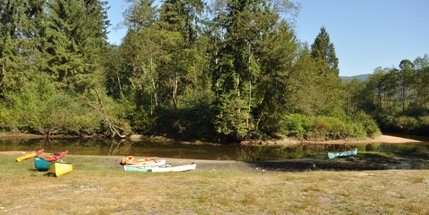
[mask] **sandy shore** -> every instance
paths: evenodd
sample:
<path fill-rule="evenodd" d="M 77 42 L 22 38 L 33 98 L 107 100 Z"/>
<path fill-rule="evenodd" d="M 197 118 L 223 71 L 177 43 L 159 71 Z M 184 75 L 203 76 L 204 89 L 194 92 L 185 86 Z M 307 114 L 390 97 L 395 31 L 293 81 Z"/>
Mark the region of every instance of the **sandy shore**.
<path fill-rule="evenodd" d="M 369 140 L 371 144 L 372 143 L 409 143 L 419 143 L 423 142 L 423 140 L 419 140 L 415 139 L 401 137 L 388 135 L 382 135 L 380 136 Z"/>

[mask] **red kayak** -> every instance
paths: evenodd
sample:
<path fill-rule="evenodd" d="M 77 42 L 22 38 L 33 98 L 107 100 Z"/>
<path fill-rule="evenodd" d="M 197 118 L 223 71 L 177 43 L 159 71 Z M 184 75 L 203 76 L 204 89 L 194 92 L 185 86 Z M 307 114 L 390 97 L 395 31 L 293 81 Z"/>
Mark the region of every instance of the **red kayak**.
<path fill-rule="evenodd" d="M 63 152 L 57 153 L 51 154 L 51 155 L 45 158 L 44 159 L 44 160 L 49 161 L 55 161 L 59 159 L 61 159 L 67 155 L 68 154 L 68 150 Z"/>

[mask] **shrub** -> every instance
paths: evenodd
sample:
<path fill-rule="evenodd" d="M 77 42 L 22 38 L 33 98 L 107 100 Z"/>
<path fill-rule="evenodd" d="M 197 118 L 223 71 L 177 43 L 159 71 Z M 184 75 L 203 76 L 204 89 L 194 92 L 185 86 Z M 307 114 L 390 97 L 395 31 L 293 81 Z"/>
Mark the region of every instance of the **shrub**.
<path fill-rule="evenodd" d="M 155 117 L 151 118 L 152 123 L 150 129 L 151 133 L 175 138 L 192 140 L 195 139 L 212 140 L 217 137 L 216 129 L 214 130 L 213 122 L 215 117 L 213 107 L 209 104 L 202 102 L 194 104 L 194 105 L 179 109 L 167 108 L 159 108 L 156 112 Z"/>
<path fill-rule="evenodd" d="M 53 83 L 48 81 L 47 78 L 42 75 L 36 78 L 32 81 L 28 82 L 22 88 L 20 92 L 11 92 L 6 96 L 11 105 L 7 108 L 10 116 L 14 121 L 3 122 L 3 126 L 12 129 L 17 128 L 23 132 L 39 134 L 73 134 L 77 135 L 84 134 L 93 134 L 101 131 L 101 124 L 102 119 L 99 114 L 86 97 L 79 97 L 70 95 L 60 90 L 56 90 Z"/>
<path fill-rule="evenodd" d="M 317 116 L 313 117 L 300 114 L 291 114 L 283 118 L 283 132 L 285 135 L 309 139 L 332 139 L 357 138 L 372 137 L 380 134 L 380 130 L 374 120 L 366 114 L 362 112 L 360 112 L 352 116 L 348 116 L 343 114 L 338 114 L 335 116 Z"/>
<path fill-rule="evenodd" d="M 418 118 L 419 122 L 419 126 L 418 133 L 420 134 L 424 134 L 428 135 L 429 133 L 429 116 L 422 116 Z"/>
<path fill-rule="evenodd" d="M 8 122 L 10 120 L 9 115 L 9 113 L 7 109 L 5 108 L 0 104 L 0 130 L 3 130 L 6 126 L 7 128 Z"/>
<path fill-rule="evenodd" d="M 289 136 L 294 136 L 299 138 L 303 138 L 309 136 L 309 134 L 313 129 L 314 128 L 314 124 L 313 119 L 309 116 L 308 116 L 301 114 L 293 114 L 286 116 L 283 120 L 283 133 L 284 133 Z"/>
<path fill-rule="evenodd" d="M 362 126 L 361 128 L 364 130 L 365 134 L 365 136 L 372 137 L 373 137 L 377 136 L 381 134 L 381 132 L 376 122 L 368 115 L 362 111 L 361 111 L 352 116 L 352 120 L 356 123 Z M 361 135 L 360 131 L 355 130 L 357 131 L 354 133 L 359 134 L 356 136 L 360 136 Z"/>
<path fill-rule="evenodd" d="M 418 126 L 418 121 L 416 118 L 407 116 L 401 116 L 399 117 L 394 119 L 394 124 L 395 128 L 399 130 L 409 132 L 407 133 L 414 131 Z"/>
<path fill-rule="evenodd" d="M 350 137 L 352 134 L 350 126 L 344 121 L 341 119 L 336 117 L 320 116 L 316 118 L 316 128 L 315 133 L 320 134 L 319 138 L 330 139 L 340 139 L 348 137 Z"/>

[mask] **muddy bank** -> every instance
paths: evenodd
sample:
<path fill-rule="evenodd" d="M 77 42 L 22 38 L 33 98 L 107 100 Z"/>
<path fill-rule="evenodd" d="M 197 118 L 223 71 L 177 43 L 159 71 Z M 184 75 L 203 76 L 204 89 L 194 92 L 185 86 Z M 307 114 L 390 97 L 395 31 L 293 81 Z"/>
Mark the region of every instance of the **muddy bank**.
<path fill-rule="evenodd" d="M 402 136 L 399 134 L 395 134 L 391 135 L 387 134 L 385 135 L 381 135 L 375 138 L 371 138 L 363 140 L 352 139 L 330 140 L 317 141 L 309 140 L 303 140 L 292 138 L 285 138 L 277 140 L 251 140 L 241 141 L 240 144 L 245 145 L 286 146 L 301 144 L 352 144 L 385 143 L 393 144 L 414 143 L 429 143 L 429 137 L 417 136 Z M 122 139 L 117 140 L 123 141 L 140 142 L 138 141 L 149 142 L 172 142 L 181 144 L 204 145 L 218 145 L 219 143 L 208 142 L 196 140 L 197 141 L 189 141 L 177 140 L 160 136 L 149 136 L 136 134 L 132 134 Z M 5 133 L 0 135 L 0 139 L 43 139 L 48 138 L 46 135 L 16 133 L 11 134 Z M 95 138 L 110 138 L 100 135 L 88 135 L 84 136 L 68 135 L 50 135 L 48 139 L 89 138 Z"/>
<path fill-rule="evenodd" d="M 202 160 L 178 159 L 168 159 L 166 160 L 174 165 L 188 164 L 193 162 L 197 164 L 197 169 L 203 171 L 234 171 L 253 172 L 276 171 L 296 172 L 305 171 L 326 170 L 331 171 L 374 170 L 403 169 L 429 169 L 429 160 L 425 159 L 406 157 L 391 157 L 389 158 L 375 155 L 368 157 L 358 157 L 340 158 L 332 160 L 327 160 L 312 158 L 294 159 L 278 161 L 224 161 Z"/>
<path fill-rule="evenodd" d="M 54 135 L 49 135 L 35 134 L 15 133 L 1 133 L 0 136 L 0 140 L 3 139 L 65 139 L 84 138 L 106 138 L 105 136 L 97 134 L 91 135 L 66 135 L 62 134 Z"/>

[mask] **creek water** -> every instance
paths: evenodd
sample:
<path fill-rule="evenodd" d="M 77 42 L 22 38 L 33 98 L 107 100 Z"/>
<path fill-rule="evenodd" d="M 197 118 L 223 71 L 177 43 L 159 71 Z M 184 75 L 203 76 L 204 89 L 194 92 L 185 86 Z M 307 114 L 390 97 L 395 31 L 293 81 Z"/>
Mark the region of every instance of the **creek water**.
<path fill-rule="evenodd" d="M 327 159 L 327 152 L 338 152 L 351 150 L 357 147 L 359 154 L 368 155 L 380 154 L 391 157 L 406 157 L 429 161 L 429 142 L 401 144 L 389 144 L 379 143 L 352 145 L 318 144 L 301 144 L 290 146 L 245 146 L 237 144 L 230 144 L 226 145 L 216 144 L 183 144 L 175 142 L 138 142 L 122 141 L 106 139 L 56 139 L 52 140 L 42 139 L 8 139 L 4 140 L 0 140 L 0 151 L 31 151 L 43 149 L 47 152 L 59 152 L 68 150 L 69 154 L 84 155 L 114 155 L 125 156 L 130 155 L 146 157 L 182 158 L 193 159 L 226 160 L 240 160 L 244 161 L 267 160 L 283 160 L 305 158 Z"/>

